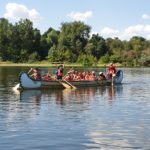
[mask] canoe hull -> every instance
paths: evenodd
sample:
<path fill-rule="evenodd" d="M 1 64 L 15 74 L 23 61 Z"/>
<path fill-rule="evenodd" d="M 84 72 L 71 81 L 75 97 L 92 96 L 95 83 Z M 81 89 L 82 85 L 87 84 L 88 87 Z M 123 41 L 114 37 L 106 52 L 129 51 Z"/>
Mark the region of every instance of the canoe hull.
<path fill-rule="evenodd" d="M 41 81 L 35 80 L 31 78 L 30 77 L 26 72 L 21 72 L 19 76 L 20 86 L 21 89 L 32 89 L 49 88 L 64 88 L 64 86 L 58 81 L 43 81 L 43 80 Z M 78 87 L 90 87 L 106 85 L 110 85 L 112 84 L 112 80 L 101 80 L 91 81 L 85 80 L 83 81 L 69 81 L 73 86 Z M 113 84 L 119 84 L 121 83 L 123 78 L 123 74 L 122 70 L 119 70 L 113 80 Z"/>

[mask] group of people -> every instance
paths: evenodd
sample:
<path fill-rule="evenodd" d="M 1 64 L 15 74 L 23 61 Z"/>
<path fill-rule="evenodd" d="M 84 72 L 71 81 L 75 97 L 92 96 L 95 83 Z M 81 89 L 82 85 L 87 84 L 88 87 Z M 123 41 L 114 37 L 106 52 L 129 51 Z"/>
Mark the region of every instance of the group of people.
<path fill-rule="evenodd" d="M 30 73 L 30 77 L 36 80 L 47 80 L 45 81 L 52 80 L 57 80 L 55 79 L 60 80 L 61 80 L 63 76 L 63 71 L 64 65 L 60 65 L 60 67 L 59 65 L 55 73 L 55 75 L 53 78 L 52 74 L 51 76 L 49 72 L 45 74 L 42 76 L 40 71 L 39 68 L 31 68 L 28 72 L 29 75 Z"/>
<path fill-rule="evenodd" d="M 43 80 L 47 81 L 52 80 L 60 80 L 64 79 L 68 81 L 72 81 L 76 80 L 74 81 L 85 80 L 91 80 L 89 81 L 96 80 L 103 80 L 112 79 L 116 74 L 116 69 L 113 63 L 111 63 L 106 74 L 106 76 L 103 72 L 99 72 L 97 76 L 95 72 L 96 71 L 85 71 L 87 72 L 83 71 L 84 72 L 72 70 L 68 72 L 65 76 L 63 75 L 64 69 L 64 65 L 59 65 L 55 73 L 55 76 L 54 77 L 48 73 L 47 73 L 42 76 L 39 69 L 37 68 L 31 68 L 28 73 L 29 75 L 32 71 L 32 74 L 29 76 L 36 80 Z"/>
<path fill-rule="evenodd" d="M 69 81 L 73 81 L 86 80 L 92 81 L 97 80 L 106 80 L 106 79 L 105 75 L 101 72 L 100 71 L 98 77 L 95 72 L 96 71 L 86 71 L 80 72 L 82 71 L 77 71 L 71 70 L 73 71 L 68 72 L 65 78 L 65 80 Z"/>

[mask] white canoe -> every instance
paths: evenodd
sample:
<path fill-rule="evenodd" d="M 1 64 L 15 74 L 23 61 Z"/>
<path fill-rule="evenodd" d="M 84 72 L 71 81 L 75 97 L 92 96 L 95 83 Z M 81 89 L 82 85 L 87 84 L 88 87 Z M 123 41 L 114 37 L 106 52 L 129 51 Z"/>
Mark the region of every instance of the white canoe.
<path fill-rule="evenodd" d="M 68 83 L 64 81 L 52 80 L 48 81 L 40 80 L 35 80 L 30 77 L 26 72 L 21 72 L 19 76 L 19 85 L 20 85 L 18 89 L 32 89 L 49 88 L 65 88 L 65 86 L 61 83 L 67 84 L 68 84 Z M 69 81 L 70 84 L 76 87 L 86 87 L 99 86 L 103 85 L 120 84 L 122 82 L 123 78 L 123 72 L 122 70 L 118 70 L 115 77 L 114 76 L 113 80 L 99 80 L 91 81 L 87 80 L 73 81 Z"/>

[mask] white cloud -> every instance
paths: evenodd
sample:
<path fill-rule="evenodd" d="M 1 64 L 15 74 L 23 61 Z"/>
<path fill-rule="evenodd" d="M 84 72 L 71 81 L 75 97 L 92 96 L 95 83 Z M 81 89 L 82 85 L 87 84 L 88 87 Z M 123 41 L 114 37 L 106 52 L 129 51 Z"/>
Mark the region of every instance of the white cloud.
<path fill-rule="evenodd" d="M 142 17 L 142 19 L 146 19 L 144 20 L 150 19 L 150 16 L 146 14 L 143 14 Z"/>
<path fill-rule="evenodd" d="M 128 27 L 124 29 L 119 31 L 119 30 L 108 27 L 104 27 L 100 32 L 92 32 L 92 34 L 97 34 L 97 33 L 101 36 L 105 38 L 109 38 L 110 37 L 112 38 L 117 37 L 122 40 L 128 40 L 134 36 L 141 36 L 147 39 L 150 39 L 150 25 L 146 25 L 138 24 L 136 25 L 128 26 Z"/>
<path fill-rule="evenodd" d="M 91 18 L 93 14 L 92 11 L 88 11 L 83 13 L 79 12 L 72 12 L 69 14 L 67 16 L 74 20 L 79 21 L 85 21 L 89 18 Z"/>
<path fill-rule="evenodd" d="M 150 25 L 133 25 L 135 26 L 130 26 L 125 29 L 122 34 L 121 36 L 120 34 L 120 38 L 124 39 L 128 39 L 134 36 L 141 36 L 145 38 L 149 38 L 150 32 Z"/>
<path fill-rule="evenodd" d="M 102 35 L 115 35 L 119 33 L 119 31 L 115 29 L 108 27 L 103 28 L 100 32 Z"/>
<path fill-rule="evenodd" d="M 132 34 L 139 33 L 145 30 L 143 29 L 145 28 L 144 25 L 136 25 L 134 26 L 130 26 L 125 29 L 124 33 L 128 34 Z"/>
<path fill-rule="evenodd" d="M 24 5 L 19 4 L 15 3 L 8 3 L 6 6 L 6 11 L 4 15 L 4 17 L 14 21 L 17 21 L 21 19 L 25 19 L 27 18 L 34 22 L 37 21 L 39 21 L 41 19 L 40 14 L 35 10 L 37 9 L 31 9 L 31 10 L 29 9 Z"/>
<path fill-rule="evenodd" d="M 141 36 L 147 39 L 150 39 L 150 25 L 133 25 L 135 26 L 130 26 L 125 29 L 120 36 L 121 39 L 129 39 L 134 36 Z"/>
<path fill-rule="evenodd" d="M 146 38 L 146 39 L 150 40 L 150 34 L 148 34 Z"/>

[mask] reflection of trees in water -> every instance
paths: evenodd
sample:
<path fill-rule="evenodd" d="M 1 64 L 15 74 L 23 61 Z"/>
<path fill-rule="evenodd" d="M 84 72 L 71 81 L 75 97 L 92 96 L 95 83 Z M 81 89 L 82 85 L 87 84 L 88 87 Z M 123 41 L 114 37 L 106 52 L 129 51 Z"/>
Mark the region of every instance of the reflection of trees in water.
<path fill-rule="evenodd" d="M 1 74 L 0 79 L 0 85 L 2 85 L 6 87 L 10 86 L 14 86 L 14 82 L 17 81 L 18 81 L 18 75 L 21 70 L 20 68 L 14 67 L 0 67 L 0 76 Z"/>

